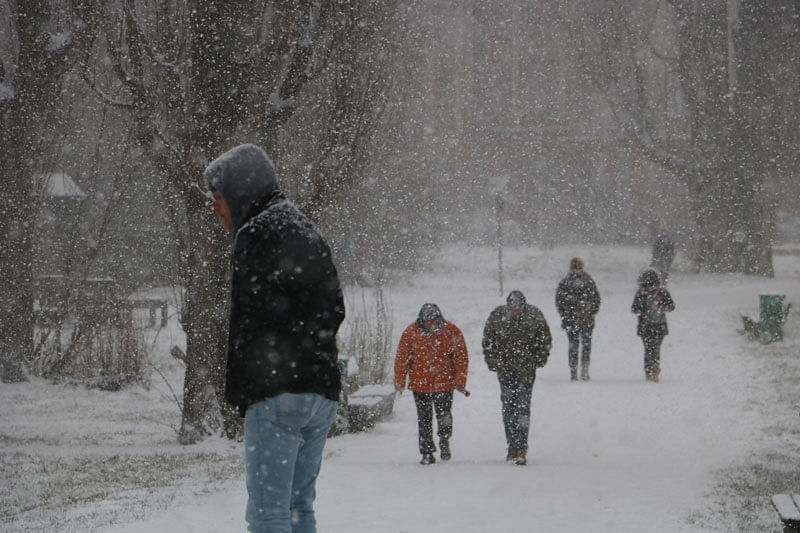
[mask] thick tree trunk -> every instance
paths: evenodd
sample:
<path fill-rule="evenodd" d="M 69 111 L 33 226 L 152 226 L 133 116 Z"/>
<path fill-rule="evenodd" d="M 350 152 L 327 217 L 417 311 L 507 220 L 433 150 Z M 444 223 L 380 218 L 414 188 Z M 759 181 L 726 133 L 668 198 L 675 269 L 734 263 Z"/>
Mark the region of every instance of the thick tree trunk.
<path fill-rule="evenodd" d="M 20 163 L 19 149 L 9 148 L 1 164 L 7 180 L 4 195 L 4 205 L 0 219 L 0 240 L 4 243 L 0 256 L 0 325 L 0 380 L 7 383 L 26 381 L 25 366 L 33 346 L 33 334 L 32 253 L 31 230 L 33 226 L 33 214 L 32 175 L 29 168 Z M 15 145 L 4 138 L 0 142 L 3 146 L 10 147 Z M 9 122 L 19 125 L 21 121 L 13 118 Z M 4 128 L 3 137 L 9 135 L 9 129 Z M 15 111 L 22 114 L 22 105 Z"/>
<path fill-rule="evenodd" d="M 19 44 L 15 76 L 5 82 L 14 89 L 13 97 L 0 102 L 0 167 L 0 175 L 4 176 L 4 203 L 0 216 L 0 242 L 4 243 L 0 257 L 0 364 L 0 379 L 5 382 L 25 381 L 26 360 L 32 351 L 34 328 L 33 305 L 32 238 L 37 205 L 34 195 L 33 178 L 38 169 L 37 159 L 31 155 L 39 150 L 37 132 L 46 125 L 51 104 L 59 89 L 62 67 L 56 64 L 57 51 L 48 50 L 49 36 L 42 28 L 50 13 L 48 8 L 35 2 L 21 2 L 16 16 Z"/>
<path fill-rule="evenodd" d="M 187 340 L 187 365 L 185 378 L 181 432 L 179 438 L 181 443 L 188 444 L 196 442 L 211 431 L 224 424 L 227 433 L 233 423 L 232 414 L 224 399 L 225 364 L 227 352 L 228 295 L 227 282 L 229 247 L 225 245 L 228 241 L 222 236 L 208 207 L 191 196 L 187 204 L 191 241 L 188 260 L 186 282 L 186 311 L 183 325 Z"/>

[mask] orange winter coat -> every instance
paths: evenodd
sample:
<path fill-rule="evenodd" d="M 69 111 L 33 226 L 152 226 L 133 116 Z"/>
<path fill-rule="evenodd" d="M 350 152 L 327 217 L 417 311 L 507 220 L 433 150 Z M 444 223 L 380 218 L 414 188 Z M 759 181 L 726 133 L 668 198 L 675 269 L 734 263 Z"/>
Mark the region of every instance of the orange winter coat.
<path fill-rule="evenodd" d="M 408 389 L 416 392 L 429 393 L 465 389 L 468 369 L 468 355 L 465 341 L 461 330 L 449 321 L 444 321 L 444 325 L 439 330 L 427 333 L 416 322 L 407 327 L 401 336 L 395 361 L 395 388 L 400 391 L 405 388 L 408 375 Z"/>

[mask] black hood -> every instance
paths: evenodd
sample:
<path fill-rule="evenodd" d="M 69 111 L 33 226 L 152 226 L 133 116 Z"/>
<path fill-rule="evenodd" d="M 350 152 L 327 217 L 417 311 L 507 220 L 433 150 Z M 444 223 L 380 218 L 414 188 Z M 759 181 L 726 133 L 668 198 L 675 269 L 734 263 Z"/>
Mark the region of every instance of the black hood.
<path fill-rule="evenodd" d="M 420 310 L 416 322 L 419 328 L 423 328 L 424 321 L 428 320 L 435 322 L 435 329 L 440 328 L 444 323 L 444 319 L 440 309 L 435 303 L 425 303 Z"/>
<path fill-rule="evenodd" d="M 640 275 L 639 280 L 639 284 L 640 288 L 648 292 L 653 292 L 660 288 L 660 279 L 659 275 L 656 271 L 651 269 L 647 269 Z"/>
<path fill-rule="evenodd" d="M 255 205 L 263 198 L 271 195 L 279 190 L 277 178 L 273 163 L 264 151 L 252 144 L 245 144 L 236 147 L 223 154 L 209 164 L 204 173 L 206 179 L 210 188 L 219 192 L 224 199 L 230 212 L 231 220 L 231 228 L 234 232 L 240 228 Z"/>

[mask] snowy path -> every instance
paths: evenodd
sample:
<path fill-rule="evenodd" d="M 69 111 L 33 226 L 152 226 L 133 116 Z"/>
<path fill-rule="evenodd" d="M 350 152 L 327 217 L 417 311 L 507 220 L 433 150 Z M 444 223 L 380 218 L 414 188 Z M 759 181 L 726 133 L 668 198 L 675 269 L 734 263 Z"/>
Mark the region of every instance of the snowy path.
<path fill-rule="evenodd" d="M 483 363 L 479 349 L 482 324 L 492 307 L 503 302 L 489 273 L 467 263 L 486 259 L 466 256 L 460 271 L 425 277 L 392 294 L 396 337 L 425 300 L 439 303 L 446 317 L 463 328 L 470 351 L 469 399 L 457 395 L 454 408 L 453 460 L 426 467 L 418 465 L 415 411 L 410 393 L 398 400 L 393 416 L 370 433 L 341 436 L 329 441 L 318 486 L 317 513 L 321 531 L 358 533 L 575 531 L 697 531 L 703 528 L 686 520 L 713 488 L 712 472 L 751 453 L 764 422 L 758 404 L 769 401 L 769 387 L 756 354 L 758 348 L 735 333 L 741 311 L 756 309 L 758 294 L 777 284 L 792 302 L 800 300 L 800 280 L 794 266 L 788 276 L 774 280 L 674 275 L 670 285 L 678 309 L 670 315 L 670 331 L 662 350 L 662 383 L 643 382 L 641 347 L 629 309 L 634 281 L 643 257 L 640 252 L 584 254 L 588 270 L 598 282 L 604 300 L 595 334 L 591 383 L 569 383 L 566 359 L 566 339 L 553 310 L 552 291 L 570 255 L 568 251 L 552 252 L 552 257 L 533 259 L 521 251 L 510 259 L 505 291 L 518 287 L 546 314 L 555 338 L 550 362 L 540 373 L 534 388 L 530 459 L 527 468 L 506 464 L 497 381 Z M 196 503 L 158 514 L 144 521 L 112 529 L 116 532 L 182 531 L 199 533 L 244 531 L 243 511 L 246 498 L 242 479 L 226 484 L 228 490 L 203 496 Z"/>

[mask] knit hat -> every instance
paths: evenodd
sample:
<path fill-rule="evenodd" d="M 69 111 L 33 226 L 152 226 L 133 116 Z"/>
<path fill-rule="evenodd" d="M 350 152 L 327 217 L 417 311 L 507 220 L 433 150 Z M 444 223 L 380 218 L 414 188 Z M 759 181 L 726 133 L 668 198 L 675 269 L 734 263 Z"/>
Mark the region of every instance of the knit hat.
<path fill-rule="evenodd" d="M 517 306 L 526 304 L 526 299 L 524 295 L 521 291 L 517 290 L 512 290 L 507 297 L 507 305 L 512 306 Z"/>
<path fill-rule="evenodd" d="M 640 275 L 639 280 L 638 279 L 640 288 L 648 292 L 652 292 L 658 289 L 660 285 L 660 276 L 655 270 L 651 269 L 647 269 Z"/>

